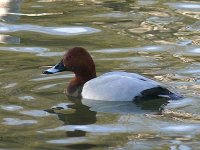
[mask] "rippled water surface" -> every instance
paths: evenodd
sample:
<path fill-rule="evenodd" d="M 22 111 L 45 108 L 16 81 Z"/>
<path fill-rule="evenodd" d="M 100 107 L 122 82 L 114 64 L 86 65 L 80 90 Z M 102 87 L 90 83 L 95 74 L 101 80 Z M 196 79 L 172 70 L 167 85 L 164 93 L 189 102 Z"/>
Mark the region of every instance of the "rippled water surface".
<path fill-rule="evenodd" d="M 114 149 L 119 150 L 124 149 L 147 150 L 185 150 L 200 149 L 200 60 L 200 0 L 187 1 L 179 0 L 137 0 L 133 1 L 119 0 L 25 0 L 0 0 L 0 7 L 0 129 L 0 150 L 20 150 L 35 149 L 39 150 L 50 149 L 54 150 L 69 149 Z M 172 90 L 184 95 L 184 99 L 167 103 L 163 100 L 151 100 L 142 103 L 100 102 L 68 97 L 63 93 L 73 74 L 69 72 L 52 75 L 42 75 L 42 71 L 59 61 L 65 50 L 75 46 L 82 46 L 89 50 L 95 61 L 98 75 L 112 70 L 135 72 L 156 80 L 164 84 Z M 161 116 L 156 112 L 163 110 Z"/>

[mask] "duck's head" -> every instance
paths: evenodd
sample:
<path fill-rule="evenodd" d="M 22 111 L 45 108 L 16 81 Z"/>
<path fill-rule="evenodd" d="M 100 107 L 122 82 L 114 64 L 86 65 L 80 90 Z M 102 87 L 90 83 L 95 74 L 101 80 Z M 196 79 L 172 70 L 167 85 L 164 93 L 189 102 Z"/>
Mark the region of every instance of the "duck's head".
<path fill-rule="evenodd" d="M 64 55 L 61 61 L 53 67 L 49 69 L 44 71 L 43 73 L 46 74 L 51 74 L 64 71 L 70 71 L 74 72 L 77 78 L 80 78 L 85 80 L 89 80 L 96 77 L 96 73 L 94 61 L 93 60 L 89 53 L 88 54 L 87 50 L 81 47 L 75 47 L 70 49 L 69 49 Z"/>

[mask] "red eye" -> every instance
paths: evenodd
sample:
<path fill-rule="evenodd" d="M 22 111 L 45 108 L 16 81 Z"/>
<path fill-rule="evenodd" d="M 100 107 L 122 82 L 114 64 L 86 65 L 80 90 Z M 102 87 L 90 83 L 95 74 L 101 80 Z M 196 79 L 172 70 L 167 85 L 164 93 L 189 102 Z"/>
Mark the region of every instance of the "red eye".
<path fill-rule="evenodd" d="M 68 56 L 67 57 L 68 60 L 72 58 L 70 55 Z"/>

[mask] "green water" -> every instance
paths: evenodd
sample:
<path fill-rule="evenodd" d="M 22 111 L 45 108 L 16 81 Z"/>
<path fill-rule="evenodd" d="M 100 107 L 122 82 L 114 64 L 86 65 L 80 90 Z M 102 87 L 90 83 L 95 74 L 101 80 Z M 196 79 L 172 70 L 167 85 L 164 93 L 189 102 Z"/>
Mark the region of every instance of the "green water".
<path fill-rule="evenodd" d="M 103 0 L 73 0 L 6 0 L 0 3 L 0 121 L 0 150 L 20 150 L 35 149 L 39 150 L 50 149 L 54 150 L 69 149 L 112 149 L 119 150 L 123 149 L 146 150 L 183 150 L 199 149 L 200 131 L 200 113 L 199 109 L 200 85 L 199 75 L 200 71 L 200 1 L 137 0 L 133 1 L 123 0 L 113 1 Z M 138 104 L 132 103 L 114 103 L 86 102 L 80 99 L 65 96 L 64 91 L 73 75 L 70 71 L 53 75 L 42 75 L 42 71 L 58 62 L 66 50 L 75 46 L 81 46 L 87 49 L 93 57 L 96 65 L 98 75 L 110 71 L 125 71 L 138 73 L 163 83 L 170 89 L 184 95 L 185 99 L 165 104 L 163 115 L 154 115 L 164 102 L 150 101 Z"/>

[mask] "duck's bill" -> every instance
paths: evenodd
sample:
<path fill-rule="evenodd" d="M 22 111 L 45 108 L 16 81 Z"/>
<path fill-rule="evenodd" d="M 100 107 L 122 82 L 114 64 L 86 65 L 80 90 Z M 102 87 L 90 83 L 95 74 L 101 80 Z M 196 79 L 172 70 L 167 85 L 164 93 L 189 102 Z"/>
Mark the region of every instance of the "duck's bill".
<path fill-rule="evenodd" d="M 66 71 L 67 70 L 64 65 L 63 62 L 63 60 L 60 61 L 60 62 L 53 67 L 48 69 L 43 72 L 43 74 L 53 74 L 59 72 Z"/>

